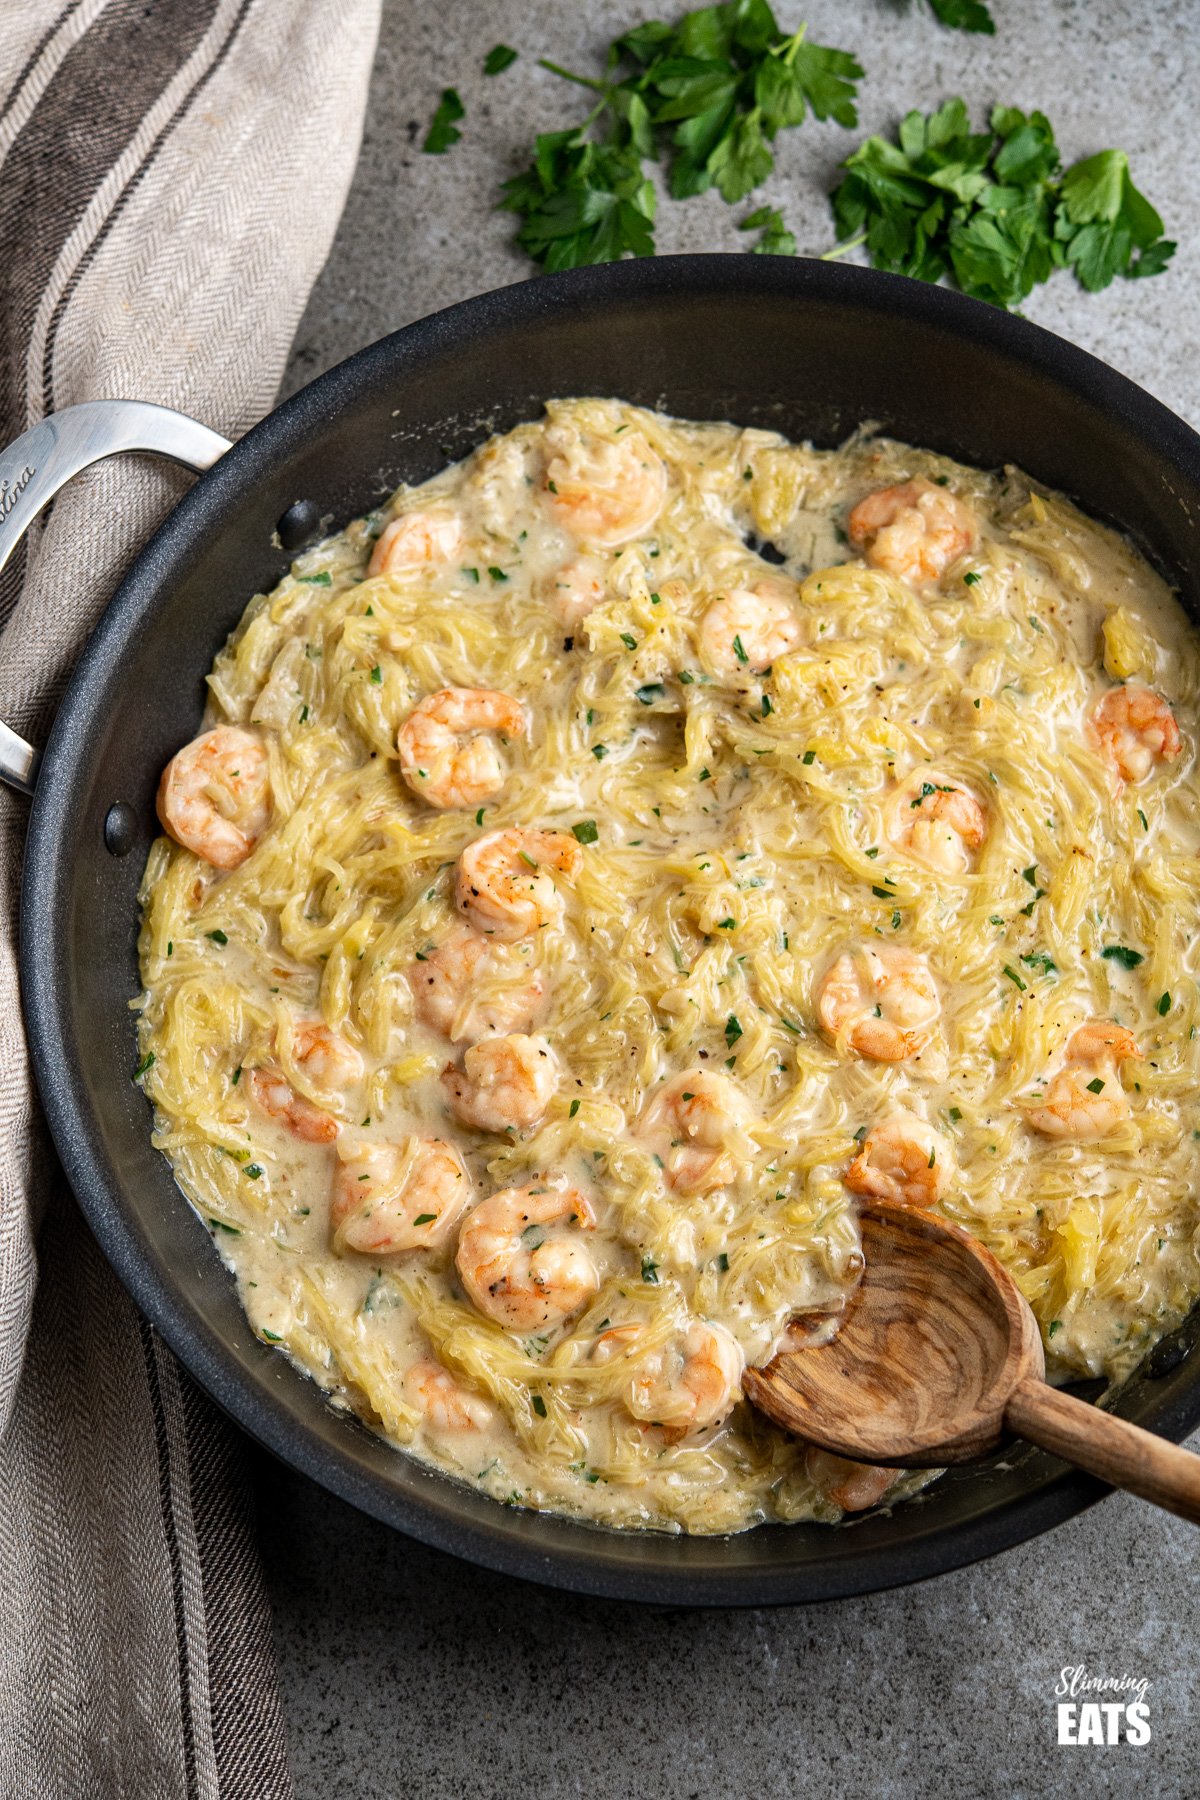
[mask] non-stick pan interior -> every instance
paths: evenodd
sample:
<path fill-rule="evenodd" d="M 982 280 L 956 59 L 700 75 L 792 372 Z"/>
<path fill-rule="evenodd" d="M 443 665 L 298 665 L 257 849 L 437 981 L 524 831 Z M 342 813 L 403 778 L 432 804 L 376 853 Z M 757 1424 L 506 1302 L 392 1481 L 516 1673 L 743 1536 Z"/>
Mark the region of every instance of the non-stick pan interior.
<path fill-rule="evenodd" d="M 137 1301 L 220 1404 L 274 1450 L 356 1504 L 429 1542 L 514 1573 L 581 1590 L 673 1603 L 738 1604 L 822 1598 L 916 1579 L 1006 1547 L 1079 1510 L 1104 1490 L 1029 1449 L 948 1475 L 914 1503 L 842 1529 L 770 1526 L 727 1541 L 619 1534 L 503 1508 L 389 1450 L 251 1334 L 209 1237 L 149 1142 L 150 1108 L 133 1082 L 138 879 L 154 832 L 154 791 L 161 765 L 197 727 L 210 660 L 253 592 L 270 587 L 288 565 L 275 526 L 294 501 L 309 500 L 333 530 L 404 480 L 418 482 L 486 436 L 537 414 L 548 395 L 611 394 L 694 418 L 727 418 L 831 446 L 864 421 L 974 464 L 1016 463 L 1135 536 L 1197 614 L 1200 535 L 1200 441 L 1170 413 L 1102 365 L 1036 328 L 949 293 L 859 269 L 731 255 L 665 259 L 546 278 L 469 302 L 384 340 L 316 382 L 247 435 L 188 496 L 131 570 L 83 658 L 47 746 L 31 821 L 21 924 L 24 1000 L 38 1078 L 60 1154 L 91 1225 Z M 1127 1389 L 1119 1410 L 1176 1437 L 1200 1418 L 1200 1361 L 1179 1354 L 1196 1336 L 1196 1316 Z M 135 821 L 124 856 L 105 848 L 105 819 L 122 802 Z"/>

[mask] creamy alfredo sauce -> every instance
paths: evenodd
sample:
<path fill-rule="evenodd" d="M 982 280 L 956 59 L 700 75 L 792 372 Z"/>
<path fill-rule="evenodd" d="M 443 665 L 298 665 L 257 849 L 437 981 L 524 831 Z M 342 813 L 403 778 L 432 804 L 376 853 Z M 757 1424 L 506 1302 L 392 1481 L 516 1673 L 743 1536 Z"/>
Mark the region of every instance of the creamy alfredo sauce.
<path fill-rule="evenodd" d="M 825 453 L 759 431 L 675 421 L 607 400 L 565 401 L 299 557 L 273 594 L 256 597 L 212 669 L 206 727 L 237 734 L 187 747 L 163 782 L 164 837 L 153 848 L 143 888 L 141 1045 L 157 1140 L 233 1271 L 252 1326 L 389 1440 L 508 1501 L 624 1525 L 718 1533 L 872 1503 L 892 1479 L 840 1467 L 779 1435 L 737 1398 L 741 1365 L 766 1361 L 789 1329 L 829 1330 L 860 1269 L 854 1191 L 888 1192 L 966 1225 L 1011 1268 L 1040 1320 L 1053 1373 L 1124 1376 L 1200 1291 L 1196 1200 L 1196 643 L 1175 602 L 1131 548 L 1013 470 L 995 477 L 867 434 Z M 447 689 L 489 690 L 492 712 L 432 699 Z"/>

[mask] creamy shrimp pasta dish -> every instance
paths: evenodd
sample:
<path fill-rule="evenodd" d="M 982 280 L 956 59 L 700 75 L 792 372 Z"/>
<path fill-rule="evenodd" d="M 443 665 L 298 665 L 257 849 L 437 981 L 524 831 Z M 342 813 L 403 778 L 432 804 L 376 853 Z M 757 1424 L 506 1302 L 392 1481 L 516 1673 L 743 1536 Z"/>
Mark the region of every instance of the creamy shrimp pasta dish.
<path fill-rule="evenodd" d="M 933 1209 L 977 1236 L 1011 1270 L 1039 1319 L 1053 1378 L 1125 1376 L 1200 1293 L 1197 928 L 1197 642 L 1174 598 L 1130 545 L 1014 470 L 989 474 L 862 432 L 836 452 L 588 398 L 561 402 L 299 556 L 273 593 L 255 597 L 212 668 L 204 727 L 164 770 L 143 896 L 140 1078 L 155 1109 L 156 1140 L 234 1274 L 251 1326 L 389 1442 L 506 1502 L 626 1526 L 718 1534 L 769 1520 L 828 1519 L 902 1496 L 929 1477 L 847 1463 L 783 1435 L 742 1400 L 744 1369 L 833 1330 L 860 1274 L 859 1197 Z"/>

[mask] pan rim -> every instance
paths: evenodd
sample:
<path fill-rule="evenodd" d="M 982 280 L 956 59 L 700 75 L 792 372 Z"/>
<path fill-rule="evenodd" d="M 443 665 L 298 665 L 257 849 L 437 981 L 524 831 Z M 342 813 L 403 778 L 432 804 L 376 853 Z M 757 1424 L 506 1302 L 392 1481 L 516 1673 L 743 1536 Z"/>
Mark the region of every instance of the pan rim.
<path fill-rule="evenodd" d="M 483 294 L 427 316 L 359 351 L 293 395 L 249 431 L 182 499 L 134 560 L 80 656 L 49 735 L 29 824 L 21 891 L 20 975 L 32 1066 L 60 1160 L 85 1217 L 127 1291 L 208 1394 L 259 1443 L 339 1497 L 421 1541 L 501 1572 L 579 1593 L 658 1604 L 718 1607 L 822 1601 L 895 1587 L 951 1571 L 1026 1541 L 1094 1504 L 1110 1490 L 1081 1473 L 1049 1474 L 1020 1496 L 924 1532 L 917 1525 L 898 1542 L 833 1554 L 835 1541 L 852 1540 L 855 1527 L 759 1526 L 751 1533 L 826 1532 L 832 1553 L 795 1563 L 690 1567 L 672 1546 L 737 1544 L 735 1539 L 678 1539 L 664 1534 L 614 1532 L 565 1518 L 506 1509 L 442 1477 L 443 1492 L 411 1497 L 343 1448 L 335 1449 L 261 1383 L 251 1382 L 233 1350 L 156 1268 L 94 1145 L 90 1111 L 76 1082 L 62 966 L 44 921 L 53 918 L 57 873 L 72 853 L 70 802 L 78 778 L 80 726 L 118 648 L 153 610 L 164 575 L 208 519 L 284 452 L 385 375 L 390 384 L 424 357 L 473 333 L 640 298 L 693 296 L 710 305 L 723 294 L 787 295 L 890 312 L 900 324 L 916 321 L 984 346 L 1105 408 L 1140 438 L 1153 440 L 1163 460 L 1200 488 L 1200 437 L 1151 395 L 1088 353 L 1044 329 L 946 290 L 846 265 L 727 255 L 662 257 L 537 278 Z M 1145 1410 L 1152 1427 L 1178 1440 L 1200 1421 L 1200 1367 L 1189 1392 Z M 624 1539 L 638 1547 L 636 1557 L 618 1554 Z M 490 1509 L 475 1522 L 468 1499 Z"/>

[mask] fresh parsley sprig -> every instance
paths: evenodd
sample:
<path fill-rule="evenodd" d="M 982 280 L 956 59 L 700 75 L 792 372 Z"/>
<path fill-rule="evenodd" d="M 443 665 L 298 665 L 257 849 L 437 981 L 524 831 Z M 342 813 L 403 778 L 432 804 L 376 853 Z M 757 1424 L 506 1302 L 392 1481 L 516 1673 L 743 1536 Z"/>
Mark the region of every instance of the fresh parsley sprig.
<path fill-rule="evenodd" d="M 655 194 L 643 165 L 665 157 L 671 197 L 684 199 L 714 188 L 733 205 L 765 181 L 774 168 L 774 141 L 779 131 L 800 124 L 809 113 L 851 127 L 857 122 L 855 98 L 863 71 L 853 55 L 808 42 L 804 27 L 789 36 L 781 31 L 767 0 L 728 0 L 685 13 L 675 24 L 649 21 L 610 44 L 603 78 L 581 75 L 544 60 L 541 66 L 596 93 L 596 104 L 579 128 L 538 137 L 531 167 L 505 184 L 503 206 L 522 218 L 517 242 L 547 270 L 654 253 Z"/>
<path fill-rule="evenodd" d="M 1057 268 L 1070 267 L 1089 292 L 1105 288 L 1116 276 L 1137 277 L 1161 273 L 1175 250 L 1156 211 L 1132 184 L 1126 152 L 1108 149 L 1075 164 L 1064 174 L 1052 127 L 1043 113 L 996 106 L 985 131 L 972 133 L 964 100 L 954 97 L 929 116 L 912 110 L 901 122 L 896 142 L 877 136 L 869 138 L 843 163 L 846 173 L 831 197 L 838 234 L 864 242 L 874 265 L 933 282 L 946 275 L 965 292 L 1003 307 L 1016 307 Z"/>

